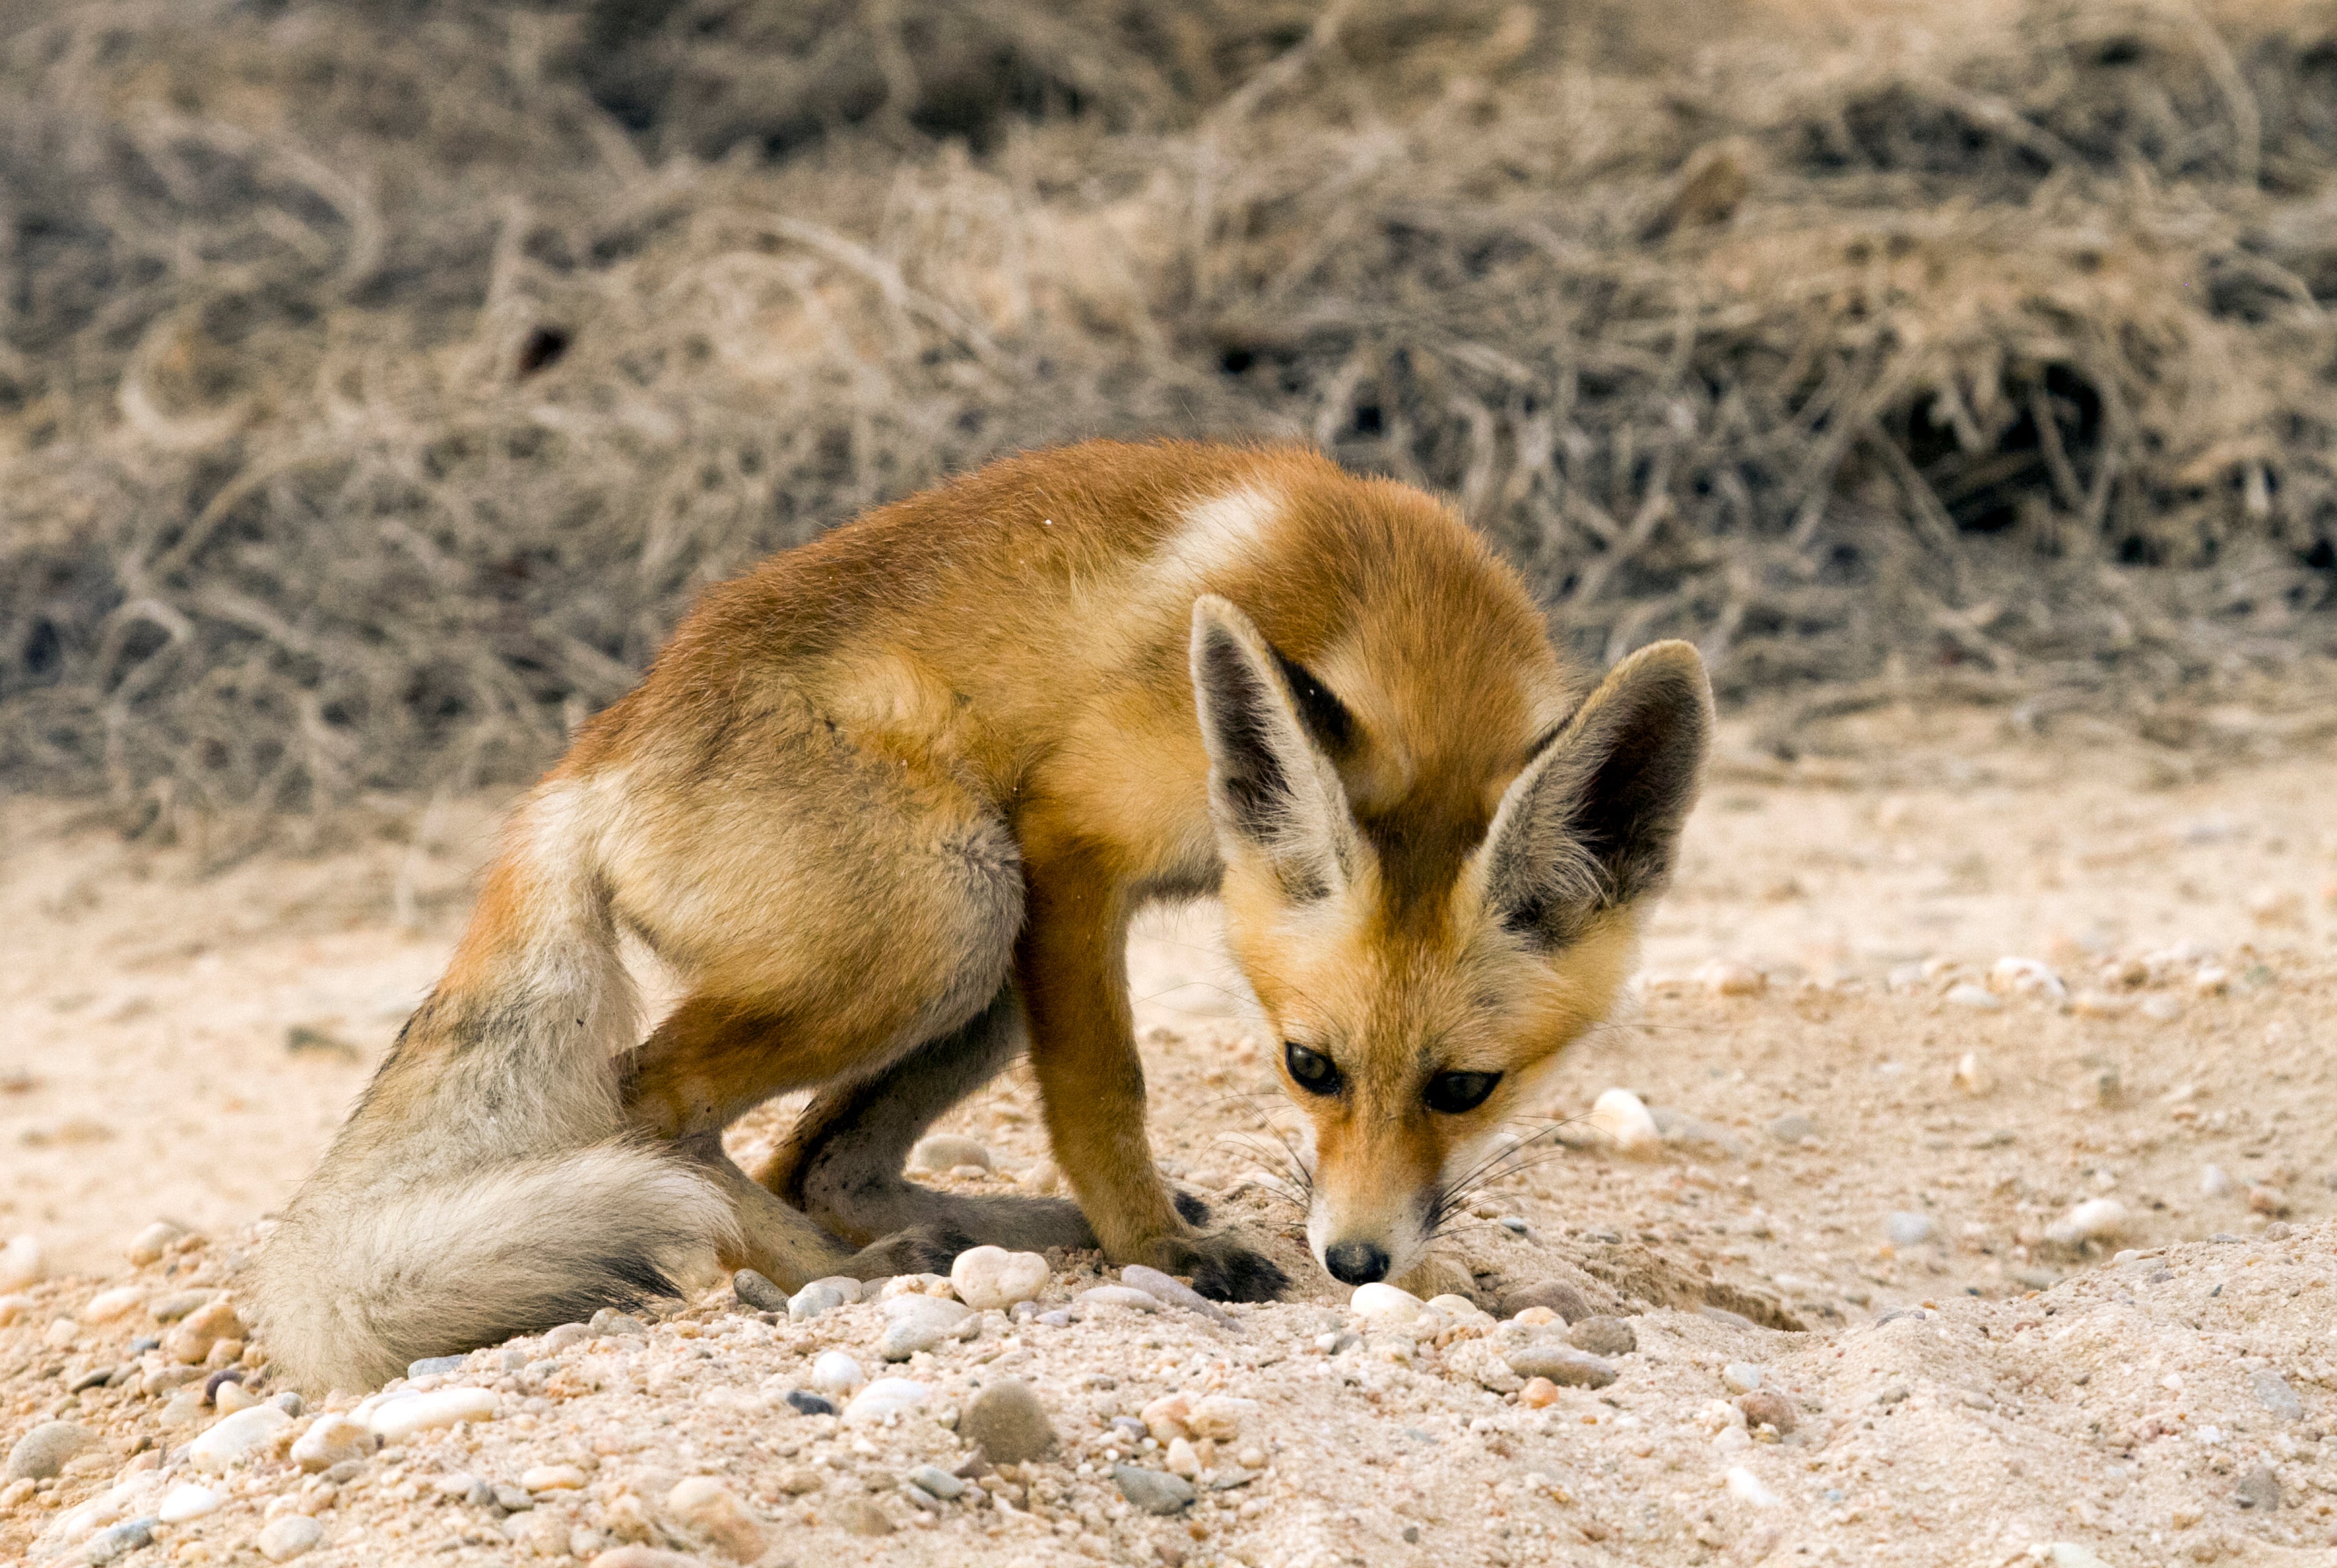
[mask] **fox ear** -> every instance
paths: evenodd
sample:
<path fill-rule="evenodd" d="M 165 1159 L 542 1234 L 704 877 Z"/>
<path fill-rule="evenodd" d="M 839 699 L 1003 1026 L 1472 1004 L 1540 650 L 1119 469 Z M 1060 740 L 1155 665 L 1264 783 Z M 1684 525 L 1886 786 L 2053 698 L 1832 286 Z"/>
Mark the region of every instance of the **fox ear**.
<path fill-rule="evenodd" d="M 1354 872 L 1357 834 L 1341 783 L 1323 747 L 1346 745 L 1353 723 L 1343 705 L 1307 671 L 1273 648 L 1243 613 L 1222 598 L 1205 596 L 1196 603 L 1191 624 L 1190 665 L 1199 724 L 1211 765 L 1208 782 L 1211 813 L 1227 860 L 1252 855 L 1266 862 L 1288 897 L 1300 901 L 1318 900 L 1346 885 Z"/>
<path fill-rule="evenodd" d="M 1504 926 L 1546 947 L 1570 940 L 1593 915 L 1658 894 L 1669 879 L 1681 825 L 1694 800 L 1713 722 L 1709 687 L 1699 657 L 1689 643 L 1672 641 L 1649 646 L 1623 661 L 1537 754 L 1503 795 L 1483 850 L 1488 902 Z"/>

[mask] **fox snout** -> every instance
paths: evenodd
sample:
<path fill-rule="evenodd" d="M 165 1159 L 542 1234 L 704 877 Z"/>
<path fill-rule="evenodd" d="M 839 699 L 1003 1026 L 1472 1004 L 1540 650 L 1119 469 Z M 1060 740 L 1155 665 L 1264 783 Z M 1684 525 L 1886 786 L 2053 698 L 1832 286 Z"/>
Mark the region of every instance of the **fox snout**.
<path fill-rule="evenodd" d="M 1359 1285 L 1383 1281 L 1388 1273 L 1392 1255 L 1383 1247 L 1369 1241 L 1346 1240 L 1334 1242 L 1325 1249 L 1322 1261 L 1327 1271 L 1343 1283 Z"/>

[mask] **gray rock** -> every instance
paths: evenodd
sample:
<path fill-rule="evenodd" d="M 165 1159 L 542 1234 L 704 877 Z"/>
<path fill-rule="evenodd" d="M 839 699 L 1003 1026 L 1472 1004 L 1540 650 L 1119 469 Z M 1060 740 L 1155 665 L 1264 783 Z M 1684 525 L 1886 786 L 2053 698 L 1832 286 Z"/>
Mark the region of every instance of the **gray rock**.
<path fill-rule="evenodd" d="M 523 1488 L 509 1484 L 496 1485 L 492 1490 L 493 1500 L 507 1513 L 522 1513 L 533 1510 L 536 1506 L 533 1495 Z"/>
<path fill-rule="evenodd" d="M 981 1388 L 965 1405 L 957 1430 L 962 1440 L 981 1447 L 993 1464 L 1021 1464 L 1040 1458 L 1055 1447 L 1058 1438 L 1043 1405 L 1030 1383 L 1005 1378 Z"/>
<path fill-rule="evenodd" d="M 157 1322 L 170 1323 L 180 1320 L 209 1303 L 220 1292 L 212 1290 L 195 1290 L 177 1292 L 154 1299 L 149 1305 L 149 1312 Z"/>
<path fill-rule="evenodd" d="M 1568 1342 L 1578 1349 L 1599 1356 L 1615 1356 L 1635 1352 L 1638 1349 L 1636 1330 L 1627 1320 L 1616 1317 L 1592 1316 L 1572 1323 L 1567 1337 Z"/>
<path fill-rule="evenodd" d="M 953 1499 L 962 1495 L 965 1487 L 964 1480 L 932 1465 L 919 1466 L 904 1478 L 904 1485 L 920 1489 L 936 1498 L 945 1500 Z"/>
<path fill-rule="evenodd" d="M 96 1434 L 73 1423 L 53 1420 L 35 1426 L 24 1435 L 11 1449 L 6 1466 L 6 1480 L 13 1481 L 20 1479 L 42 1480 L 56 1477 L 68 1461 L 96 1440 Z"/>
<path fill-rule="evenodd" d="M 1884 1227 L 1887 1238 L 1893 1247 L 1914 1247 L 1931 1241 L 1937 1236 L 1937 1226 L 1929 1215 L 1913 1212 L 1893 1212 L 1887 1216 Z"/>
<path fill-rule="evenodd" d="M 159 1521 L 152 1517 L 143 1517 L 119 1524 L 100 1532 L 84 1542 L 74 1555 L 77 1562 L 93 1565 L 110 1563 L 152 1543 L 152 1528 Z"/>
<path fill-rule="evenodd" d="M 1603 1388 L 1616 1381 L 1617 1372 L 1608 1361 L 1568 1346 L 1535 1343 L 1510 1351 L 1505 1359 L 1511 1370 L 1522 1378 L 1543 1378 L 1556 1384 L 1568 1387 Z"/>
<path fill-rule="evenodd" d="M 1126 1285 L 1150 1294 L 1162 1302 L 1192 1311 L 1225 1327 L 1235 1327 L 1235 1320 L 1220 1307 L 1166 1273 L 1142 1265 L 1131 1265 L 1122 1269 L 1121 1281 Z"/>
<path fill-rule="evenodd" d="M 799 1413 L 807 1416 L 834 1416 L 837 1408 L 831 1400 L 818 1394 L 799 1388 L 789 1390 L 785 1397 L 786 1402 Z"/>
<path fill-rule="evenodd" d="M 767 1277 L 752 1270 L 739 1270 L 734 1274 L 732 1281 L 735 1297 L 741 1304 L 758 1311 L 787 1312 L 792 1310 L 789 1297 Z"/>
<path fill-rule="evenodd" d="M 467 1357 L 460 1354 L 420 1359 L 410 1363 L 406 1373 L 409 1379 L 417 1379 L 424 1377 L 460 1369 Z"/>
<path fill-rule="evenodd" d="M 1533 1307 L 1547 1307 L 1569 1324 L 1594 1315 L 1595 1308 L 1582 1290 L 1568 1281 L 1552 1280 L 1526 1284 L 1503 1292 L 1499 1304 L 1501 1317 L 1511 1318 Z"/>
<path fill-rule="evenodd" d="M 2280 1373 L 2268 1368 L 2254 1372 L 2250 1379 L 2251 1391 L 2258 1401 L 2279 1420 L 2291 1421 L 2302 1418 L 2303 1411 L 2300 1398 Z"/>
<path fill-rule="evenodd" d="M 2241 1477 L 2234 1494 L 2238 1507 L 2269 1513 L 2278 1509 L 2282 1502 L 2281 1487 L 2276 1473 L 2269 1467 L 2258 1466 L 2248 1471 Z"/>
<path fill-rule="evenodd" d="M 269 1402 L 285 1411 L 288 1415 L 297 1418 L 304 1413 L 305 1405 L 301 1396 L 297 1391 L 284 1390 L 273 1396 Z"/>
<path fill-rule="evenodd" d="M 1795 1111 L 1783 1114 L 1769 1123 L 1766 1129 L 1771 1136 L 1780 1142 L 1791 1144 L 1818 1135 L 1818 1126 L 1805 1113 Z"/>
<path fill-rule="evenodd" d="M 1166 1473 L 1120 1463 L 1112 1467 L 1112 1477 L 1124 1497 L 1134 1505 L 1157 1516 L 1175 1514 L 1190 1505 L 1196 1498 L 1195 1487 L 1182 1477 Z"/>

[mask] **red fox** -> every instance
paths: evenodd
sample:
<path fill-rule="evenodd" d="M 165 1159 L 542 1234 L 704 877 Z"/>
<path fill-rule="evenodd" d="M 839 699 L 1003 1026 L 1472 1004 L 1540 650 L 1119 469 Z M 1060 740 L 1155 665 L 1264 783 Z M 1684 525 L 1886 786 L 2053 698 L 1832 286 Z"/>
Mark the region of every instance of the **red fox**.
<path fill-rule="evenodd" d="M 1453 1180 L 1566 1045 L 1608 1012 L 1630 964 L 1638 917 L 1667 881 L 1712 725 L 1703 666 L 1683 642 L 1643 648 L 1585 696 L 1515 575 L 1442 503 L 1399 482 L 1356 478 L 1305 450 L 1096 443 L 1010 459 L 869 514 L 707 592 L 636 689 L 585 725 L 566 756 L 517 808 L 456 953 L 261 1252 L 253 1300 L 272 1359 L 301 1387 L 371 1388 L 411 1362 L 661 1296 L 715 1259 L 795 1289 L 815 1277 L 942 1270 L 965 1246 L 1087 1246 L 1186 1277 L 1217 1298 L 1266 1300 L 1287 1283 L 1279 1268 L 1166 1183 L 1151 1161 L 1124 963 L 1130 917 L 1149 901 L 1220 894 L 1230 950 L 1272 1027 L 1286 1088 L 1311 1123 L 1313 1253 L 1338 1281 L 1442 1282 L 1428 1249 Z M 912 1142 L 1028 1045 L 1054 1154 L 1077 1200 L 945 1194 L 904 1179 Z M 816 1091 L 768 1167 L 748 1175 L 724 1154 L 724 1126 L 774 1095 Z M 642 1040 L 618 942 L 631 931 L 686 980 L 686 998 Z"/>

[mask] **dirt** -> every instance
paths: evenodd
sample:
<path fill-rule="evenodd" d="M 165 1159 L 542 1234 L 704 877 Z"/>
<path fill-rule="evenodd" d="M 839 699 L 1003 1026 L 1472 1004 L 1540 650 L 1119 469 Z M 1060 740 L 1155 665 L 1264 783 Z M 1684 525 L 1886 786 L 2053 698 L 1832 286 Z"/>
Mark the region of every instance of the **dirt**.
<path fill-rule="evenodd" d="M 801 1322 L 744 1310 L 723 1284 L 645 1328 L 487 1349 L 420 1384 L 482 1389 L 494 1418 L 418 1433 L 321 1482 L 285 1456 L 314 1406 L 245 1464 L 213 1474 L 185 1453 L 215 1414 L 140 1388 L 165 1356 L 149 1302 L 191 1285 L 234 1291 L 237 1271 L 446 953 L 494 819 L 489 803 L 439 808 L 406 837 L 191 876 L 200 846 L 135 846 L 40 802 L 9 805 L 0 905 L 0 1233 L 37 1237 L 49 1275 L 1 1302 L 0 1441 L 60 1417 L 100 1437 L 54 1480 L 0 1491 L 0 1553 L 69 1562 L 190 1479 L 221 1494 L 216 1512 L 155 1529 L 122 1563 L 249 1562 L 274 1517 L 314 1514 L 316 1563 L 474 1563 L 667 1551 L 710 1563 L 1541 1563 L 2337 1562 L 2337 1097 L 2327 1051 L 2337 1015 L 2337 832 L 2325 814 L 2329 750 L 2234 744 L 2208 754 L 2015 732 L 1990 715 L 1882 713 L 1847 735 L 1842 755 L 1780 764 L 1732 742 L 1715 771 L 1626 1013 L 1569 1053 L 1516 1156 L 1454 1241 L 1488 1309 L 1533 1281 L 1567 1280 L 1631 1328 L 1610 1385 L 1520 1395 L 1495 1363 L 1520 1338 L 1563 1334 L 1449 1307 L 1405 1329 L 1360 1319 L 1305 1258 L 1270 1139 L 1279 1099 L 1203 906 L 1150 922 L 1132 963 L 1163 1164 L 1274 1247 L 1301 1282 L 1288 1301 L 1205 1317 L 1078 1300 L 1119 1271 L 1061 1255 L 1038 1305 L 1067 1323 L 982 1313 L 977 1335 L 885 1367 L 882 1305 L 865 1301 Z M 1130 1507 L 1110 1466 L 1166 1462 L 1111 1424 L 1178 1390 L 1257 1401 L 1210 1450 L 1199 1501 L 1163 1518 Z M 1009 1376 L 1037 1388 L 1060 1446 L 927 1512 L 901 1486 L 913 1466 L 969 1458 L 956 1425 L 976 1388 Z M 1032 1087 L 1012 1076 L 947 1124 L 992 1151 L 994 1174 L 937 1179 L 992 1190 L 1050 1181 Z M 931 1391 L 888 1424 L 800 1414 L 785 1400 L 826 1349 Z M 1633 1156 L 1586 1114 L 1618 1086 L 1653 1109 L 1662 1143 Z M 671 1494 L 688 1477 L 718 1477 L 749 1521 L 726 1536 Z M 126 1268 L 123 1245 L 157 1215 L 195 1232 L 157 1262 Z M 2124 1218 L 2092 1240 L 2063 1228 L 2078 1204 L 2109 1199 Z M 535 1467 L 566 1464 L 582 1483 L 487 1500 Z M 270 1398 L 264 1342 L 241 1353 L 247 1387 Z M 785 1124 L 780 1105 L 737 1130 L 742 1153 Z M 92 1296 L 127 1284 L 137 1303 L 99 1322 Z"/>

